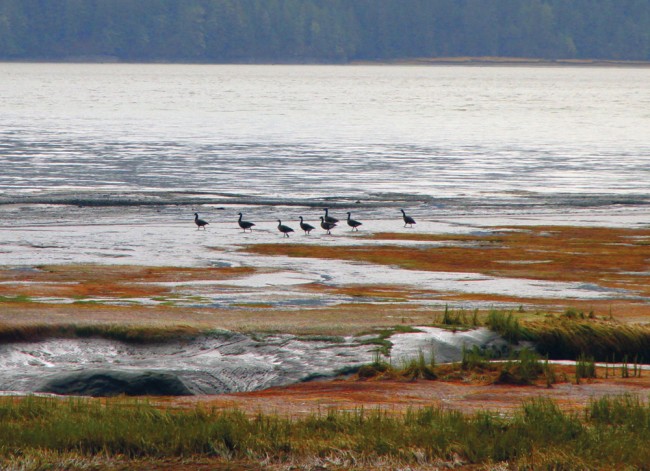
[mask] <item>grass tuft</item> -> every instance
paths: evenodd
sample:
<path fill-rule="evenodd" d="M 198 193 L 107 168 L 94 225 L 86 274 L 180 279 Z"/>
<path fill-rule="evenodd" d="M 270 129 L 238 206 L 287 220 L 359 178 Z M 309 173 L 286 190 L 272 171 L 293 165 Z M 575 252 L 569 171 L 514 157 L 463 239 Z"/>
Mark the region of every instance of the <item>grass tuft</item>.
<path fill-rule="evenodd" d="M 495 310 L 491 310 L 488 314 L 485 322 L 487 327 L 496 332 L 509 342 L 517 344 L 521 340 L 529 340 L 531 336 L 527 329 L 523 328 L 517 317 L 512 314 L 514 313 L 507 313 Z"/>
<path fill-rule="evenodd" d="M 537 354 L 530 349 L 524 348 L 514 354 L 514 357 L 503 364 L 501 371 L 496 383 L 503 384 L 529 385 L 533 383 L 542 373 L 543 375 L 545 369 Z"/>

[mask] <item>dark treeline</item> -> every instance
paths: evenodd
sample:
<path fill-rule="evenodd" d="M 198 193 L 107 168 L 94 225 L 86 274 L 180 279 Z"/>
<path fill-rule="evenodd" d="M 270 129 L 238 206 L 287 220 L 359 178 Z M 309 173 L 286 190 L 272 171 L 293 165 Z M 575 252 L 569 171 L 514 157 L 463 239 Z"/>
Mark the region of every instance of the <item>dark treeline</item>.
<path fill-rule="evenodd" d="M 467 56 L 487 56 L 566 59 L 650 60 L 650 0 L 0 0 L 0 59 L 19 60 L 40 59 L 57 60 L 110 57 L 125 61 L 254 62 L 345 62 L 353 60 L 387 60 L 399 58 Z"/>

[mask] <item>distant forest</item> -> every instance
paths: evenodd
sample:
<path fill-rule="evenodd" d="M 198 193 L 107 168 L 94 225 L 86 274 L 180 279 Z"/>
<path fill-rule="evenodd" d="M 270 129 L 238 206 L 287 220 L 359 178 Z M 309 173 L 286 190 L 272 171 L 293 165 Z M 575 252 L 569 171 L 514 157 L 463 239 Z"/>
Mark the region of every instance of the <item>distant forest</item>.
<path fill-rule="evenodd" d="M 0 0 L 0 60 L 94 60 L 198 62 L 312 62 L 335 63 L 363 60 L 387 60 L 427 57 L 487 56 L 556 59 L 650 60 L 650 0 Z"/>

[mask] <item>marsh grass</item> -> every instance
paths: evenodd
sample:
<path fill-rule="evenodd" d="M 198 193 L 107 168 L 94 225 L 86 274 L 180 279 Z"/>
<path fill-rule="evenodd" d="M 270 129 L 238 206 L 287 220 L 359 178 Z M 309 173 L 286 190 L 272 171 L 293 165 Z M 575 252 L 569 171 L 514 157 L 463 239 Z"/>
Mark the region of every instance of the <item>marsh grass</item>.
<path fill-rule="evenodd" d="M 52 324 L 6 325 L 0 323 L 0 341 L 10 342 L 38 341 L 50 338 L 84 338 L 95 337 L 133 343 L 155 343 L 194 338 L 200 335 L 210 335 L 215 332 L 194 327 L 181 325 L 160 327 L 154 326 L 99 324 L 95 325 L 89 324 Z"/>
<path fill-rule="evenodd" d="M 531 341 L 539 353 L 551 359 L 566 359 L 577 360 L 580 356 L 590 357 L 597 361 L 609 361 L 613 357 L 621 359 L 625 357 L 635 359 L 635 364 L 649 360 L 648 355 L 650 351 L 650 326 L 619 323 L 613 320 L 595 318 L 592 314 L 569 308 L 561 315 L 546 315 L 544 320 L 532 320 L 520 321 L 520 317 L 512 312 L 491 310 L 485 320 L 486 327 L 498 333 L 510 343 L 516 344 L 522 341 Z"/>
<path fill-rule="evenodd" d="M 249 416 L 237 410 L 215 410 L 199 406 L 187 409 L 159 408 L 147 402 L 122 399 L 104 401 L 85 399 L 17 398 L 0 398 L 0 464 L 17 456 L 66 456 L 72 463 L 76 457 L 80 462 L 99 456 L 140 461 L 173 459 L 255 463 L 264 462 L 287 463 L 320 456 L 347 456 L 351 462 L 363 463 L 382 458 L 401 467 L 430 465 L 441 460 L 452 460 L 466 464 L 487 464 L 506 461 L 514 465 L 537 462 L 533 469 L 597 469 L 609 468 L 644 469 L 650 459 L 650 407 L 634 396 L 602 398 L 591 402 L 582 413 L 563 412 L 556 403 L 544 398 L 528 399 L 511 417 L 485 412 L 469 415 L 436 407 L 409 410 L 402 415 L 380 410 L 329 411 L 295 419 L 274 415 Z"/>
<path fill-rule="evenodd" d="M 527 385 L 532 384 L 545 372 L 545 368 L 537 353 L 527 348 L 512 353 L 512 358 L 506 362 L 501 364 L 501 370 L 497 382 L 501 384 L 508 384 Z"/>
<path fill-rule="evenodd" d="M 482 370 L 488 367 L 491 356 L 477 346 L 475 345 L 471 348 L 467 348 L 463 344 L 460 368 L 465 371 L 478 370 Z"/>
<path fill-rule="evenodd" d="M 515 344 L 522 340 L 531 340 L 531 333 L 524 327 L 520 324 L 518 317 L 511 312 L 507 312 L 495 310 L 491 310 L 488 314 L 484 324 L 490 329 L 501 335 L 507 341 Z"/>
<path fill-rule="evenodd" d="M 392 366 L 379 351 L 375 351 L 373 355 L 373 363 L 363 365 L 358 369 L 357 374 L 359 378 L 364 379 L 373 378 L 378 377 L 387 373 L 393 374 L 394 370 Z"/>
<path fill-rule="evenodd" d="M 622 361 L 620 365 L 619 364 L 620 376 L 622 378 L 637 377 L 641 376 L 642 369 L 638 363 L 636 356 L 634 362 L 631 367 L 627 356 L 624 356 Z M 614 373 L 616 370 L 614 368 Z"/>
<path fill-rule="evenodd" d="M 650 327 L 643 325 L 620 324 L 615 322 L 601 320 L 554 318 L 543 322 L 530 322 L 526 324 L 529 339 L 535 343 L 538 351 L 552 359 L 576 359 L 581 355 L 592 357 L 597 361 L 608 361 L 613 355 L 617 358 L 636 358 L 640 362 L 647 361 L 650 350 Z"/>
<path fill-rule="evenodd" d="M 358 369 L 357 374 L 360 379 L 378 378 L 387 379 L 401 379 L 415 380 L 419 379 L 432 380 L 437 379 L 435 353 L 432 349 L 428 356 L 421 350 L 416 357 L 403 359 L 396 365 L 389 361 L 379 352 L 375 352 L 372 363 L 363 365 Z"/>
<path fill-rule="evenodd" d="M 589 357 L 583 354 L 581 354 L 576 361 L 575 368 L 575 374 L 576 382 L 579 383 L 582 378 L 592 379 L 597 377 L 596 369 L 595 364 L 593 357 Z"/>
<path fill-rule="evenodd" d="M 437 379 L 435 353 L 432 349 L 429 355 L 429 359 L 427 360 L 424 352 L 420 351 L 417 357 L 406 360 L 404 360 L 398 373 L 401 376 L 406 377 L 412 380 L 419 379 L 432 380 Z"/>

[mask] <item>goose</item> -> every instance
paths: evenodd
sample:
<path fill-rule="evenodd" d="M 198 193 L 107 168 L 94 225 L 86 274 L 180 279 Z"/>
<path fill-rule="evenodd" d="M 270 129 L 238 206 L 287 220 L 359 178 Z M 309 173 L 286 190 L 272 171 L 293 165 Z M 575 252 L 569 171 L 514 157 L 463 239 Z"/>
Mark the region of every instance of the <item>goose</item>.
<path fill-rule="evenodd" d="M 351 227 L 353 231 L 358 231 L 358 226 L 362 225 L 362 223 L 358 221 L 351 219 L 351 212 L 347 212 L 348 217 L 347 218 L 347 224 Z"/>
<path fill-rule="evenodd" d="M 400 209 L 403 215 L 403 219 L 405 223 L 404 226 L 405 227 L 406 227 L 407 223 L 411 228 L 413 224 L 416 224 L 416 221 L 411 217 L 407 215 L 406 214 L 403 209 Z"/>
<path fill-rule="evenodd" d="M 278 219 L 278 230 L 284 234 L 284 236 L 289 237 L 289 233 L 292 232 L 294 232 L 293 229 L 285 225 L 282 225 L 281 220 Z"/>
<path fill-rule="evenodd" d="M 337 226 L 336 225 L 335 223 L 326 222 L 323 216 L 320 217 L 321 222 L 320 226 L 328 232 L 326 233 L 331 235 L 331 234 L 330 230 Z"/>
<path fill-rule="evenodd" d="M 335 224 L 339 222 L 339 220 L 335 218 L 328 215 L 328 208 L 325 208 L 324 211 L 325 211 L 325 215 L 324 218 L 325 222 L 332 224 Z"/>
<path fill-rule="evenodd" d="M 252 227 L 256 225 L 255 224 L 251 222 L 241 220 L 243 216 L 241 212 L 237 214 L 239 215 L 238 225 L 243 229 L 244 233 L 248 228 L 252 233 Z"/>
<path fill-rule="evenodd" d="M 300 221 L 300 225 L 301 229 L 305 232 L 306 235 L 309 235 L 312 230 L 315 229 L 313 226 L 307 223 L 304 223 L 303 218 L 302 216 L 299 217 Z"/>
<path fill-rule="evenodd" d="M 199 217 L 198 213 L 194 213 L 195 217 L 194 221 L 197 226 L 198 226 L 197 229 L 198 231 L 202 226 L 205 231 L 206 227 L 209 223 L 202 219 L 199 219 Z"/>

